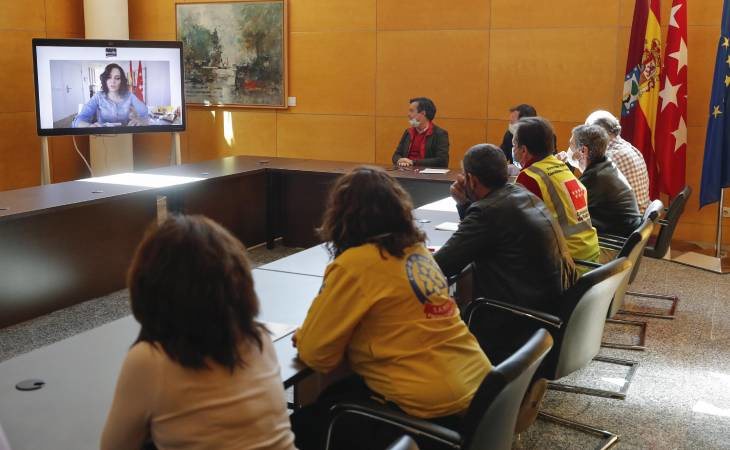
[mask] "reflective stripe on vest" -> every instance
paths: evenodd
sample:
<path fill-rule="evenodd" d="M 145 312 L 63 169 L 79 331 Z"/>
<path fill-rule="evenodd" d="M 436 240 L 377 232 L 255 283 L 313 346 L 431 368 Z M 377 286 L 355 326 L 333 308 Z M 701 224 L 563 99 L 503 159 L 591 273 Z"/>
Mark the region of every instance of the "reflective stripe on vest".
<path fill-rule="evenodd" d="M 566 237 L 572 236 L 579 233 L 591 230 L 592 226 L 590 219 L 571 224 L 565 209 L 565 205 L 555 188 L 554 184 L 548 175 L 540 168 L 531 165 L 526 170 L 540 177 L 547 190 L 549 196 L 554 207 L 560 225 Z"/>

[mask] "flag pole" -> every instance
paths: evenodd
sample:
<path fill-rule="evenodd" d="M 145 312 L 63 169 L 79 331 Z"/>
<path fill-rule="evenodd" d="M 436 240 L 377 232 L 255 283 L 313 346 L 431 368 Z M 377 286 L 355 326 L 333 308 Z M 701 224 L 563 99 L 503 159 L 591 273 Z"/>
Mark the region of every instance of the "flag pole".
<path fill-rule="evenodd" d="M 721 252 L 722 230 L 723 208 L 724 193 L 724 189 L 721 188 L 720 192 L 720 196 L 718 210 L 717 228 L 716 241 L 716 257 L 721 259 Z"/>

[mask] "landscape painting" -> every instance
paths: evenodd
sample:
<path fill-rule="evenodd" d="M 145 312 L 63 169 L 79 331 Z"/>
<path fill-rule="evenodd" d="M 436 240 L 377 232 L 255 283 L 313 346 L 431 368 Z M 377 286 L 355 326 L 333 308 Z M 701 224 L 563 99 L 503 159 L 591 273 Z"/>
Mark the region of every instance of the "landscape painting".
<path fill-rule="evenodd" d="M 280 1 L 176 4 L 177 38 L 183 42 L 186 103 L 208 106 L 256 107 L 286 108 L 286 66 L 287 62 L 286 41 L 286 1 Z"/>

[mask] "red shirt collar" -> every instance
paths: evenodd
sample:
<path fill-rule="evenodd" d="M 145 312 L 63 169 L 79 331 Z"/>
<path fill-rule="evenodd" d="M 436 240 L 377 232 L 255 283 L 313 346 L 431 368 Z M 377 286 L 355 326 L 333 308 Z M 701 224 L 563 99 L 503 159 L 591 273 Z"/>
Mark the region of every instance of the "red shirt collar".
<path fill-rule="evenodd" d="M 433 134 L 433 126 L 434 128 L 433 122 L 429 122 L 429 124 L 427 128 L 424 132 L 419 134 L 423 134 L 427 137 Z M 410 127 L 408 130 L 412 140 L 418 133 L 419 135 L 418 130 L 414 127 Z"/>

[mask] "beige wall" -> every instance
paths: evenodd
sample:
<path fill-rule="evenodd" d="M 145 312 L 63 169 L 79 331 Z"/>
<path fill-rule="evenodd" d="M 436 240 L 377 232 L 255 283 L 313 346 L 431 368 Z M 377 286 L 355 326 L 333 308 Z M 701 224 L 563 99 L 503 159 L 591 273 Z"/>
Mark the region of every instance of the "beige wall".
<path fill-rule="evenodd" d="M 404 116 L 408 97 L 420 95 L 432 96 L 438 106 L 437 123 L 449 130 L 452 145 L 451 165 L 456 167 L 463 152 L 472 144 L 486 141 L 498 144 L 506 126 L 507 108 L 517 103 L 530 102 L 556 126 L 559 146 L 566 147 L 569 133 L 592 109 L 603 108 L 618 113 L 634 0 L 557 0 L 545 3 L 532 0 L 421 0 L 417 5 L 399 0 L 289 0 L 289 94 L 297 97 L 297 106 L 285 111 L 188 109 L 188 130 L 183 137 L 183 159 L 190 162 L 237 154 L 270 155 L 387 163 L 406 124 Z M 0 190 L 37 183 L 37 139 L 34 135 L 33 98 L 29 36 L 62 28 L 66 34 L 83 31 L 79 1 L 33 0 L 48 14 L 30 13 L 31 8 L 10 6 L 12 19 L 0 19 L 0 29 L 19 27 L 24 30 L 10 45 L 3 39 L 0 57 L 9 60 L 0 73 L 0 81 L 19 84 L 8 99 L 0 100 L 0 131 L 10 130 L 18 136 L 0 145 L 0 176 Z M 711 206 L 699 212 L 697 201 L 709 94 L 722 6 L 722 0 L 693 0 L 689 6 L 688 182 L 696 189 L 677 234 L 679 238 L 713 240 L 715 211 Z M 175 39 L 175 0 L 128 0 L 131 39 Z M 170 136 L 143 135 L 135 137 L 135 159 L 139 169 L 168 163 Z M 84 172 L 68 149 L 68 138 L 59 138 L 54 153 L 54 181 Z M 234 138 L 225 140 L 222 126 L 228 113 L 233 124 Z M 666 31 L 671 0 L 662 0 L 662 22 Z M 73 4 L 72 13 L 51 5 L 56 3 Z M 10 106 L 24 115 L 4 114 Z M 32 149 L 20 155 L 16 147 Z"/>

